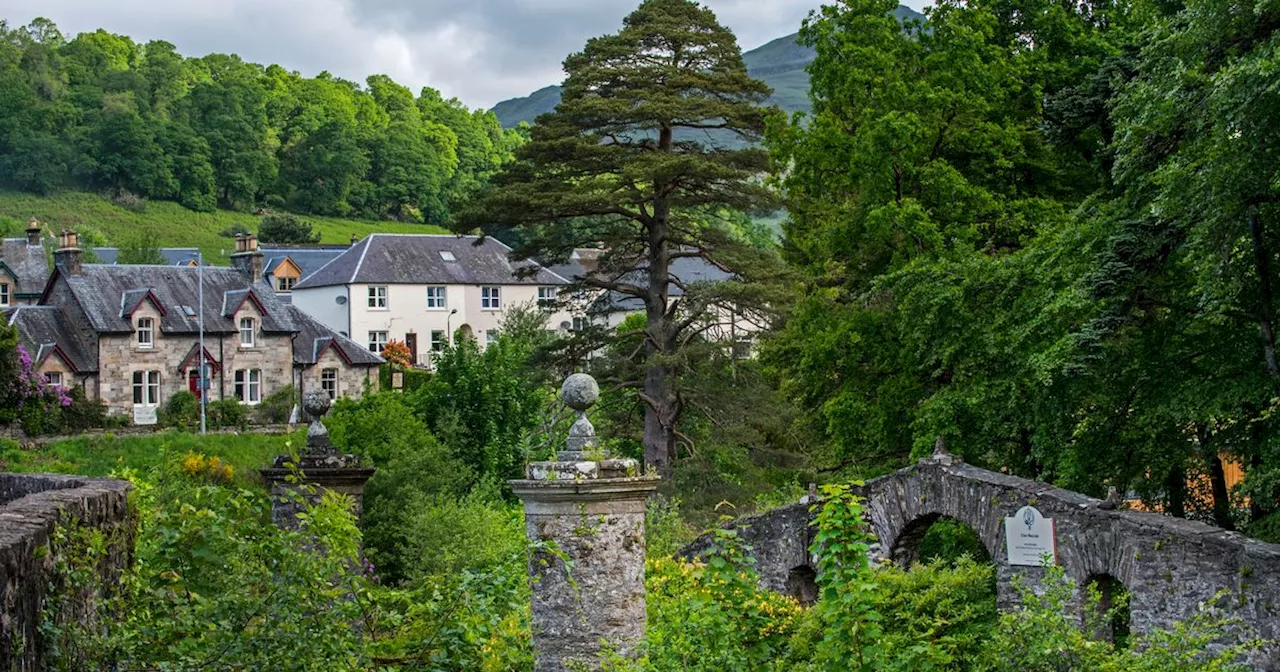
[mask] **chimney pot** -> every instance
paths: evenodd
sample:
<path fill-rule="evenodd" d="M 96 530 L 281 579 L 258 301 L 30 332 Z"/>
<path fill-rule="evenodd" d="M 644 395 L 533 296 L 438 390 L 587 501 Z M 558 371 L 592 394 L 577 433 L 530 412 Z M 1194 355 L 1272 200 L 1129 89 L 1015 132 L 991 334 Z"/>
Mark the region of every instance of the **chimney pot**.
<path fill-rule="evenodd" d="M 265 261 L 262 253 L 258 250 L 256 237 L 252 234 L 244 234 L 236 236 L 236 253 L 230 256 L 232 265 L 248 278 L 251 283 L 257 283 L 263 281 Z"/>
<path fill-rule="evenodd" d="M 359 242 L 359 238 L 356 234 L 352 233 L 350 237 L 350 245 L 353 246 Z"/>
<path fill-rule="evenodd" d="M 63 230 L 59 237 L 59 249 L 54 252 L 55 265 L 66 273 L 73 276 L 81 275 L 82 267 L 82 253 L 78 246 L 78 237 L 75 231 Z"/>
<path fill-rule="evenodd" d="M 29 219 L 26 231 L 28 245 L 41 245 L 41 228 L 38 220 L 34 216 Z"/>

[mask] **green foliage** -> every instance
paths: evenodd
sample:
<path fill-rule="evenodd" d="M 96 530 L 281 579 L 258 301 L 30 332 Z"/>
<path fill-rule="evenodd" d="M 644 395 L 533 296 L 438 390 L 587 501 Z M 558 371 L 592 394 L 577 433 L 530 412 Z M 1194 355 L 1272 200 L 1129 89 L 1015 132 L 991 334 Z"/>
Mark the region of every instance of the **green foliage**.
<path fill-rule="evenodd" d="M 404 539 L 401 557 L 410 585 L 428 585 L 446 580 L 464 570 L 487 573 L 501 570 L 505 566 L 523 558 L 526 544 L 524 522 L 521 507 L 503 502 L 500 486 L 487 479 L 463 495 L 457 496 L 447 493 L 428 494 L 424 492 L 413 493 L 410 500 L 404 501 L 403 530 Z"/>
<path fill-rule="evenodd" d="M 245 429 L 248 425 L 248 408 L 236 399 L 208 400 L 205 405 L 206 423 L 209 428 L 230 428 Z"/>
<path fill-rule="evenodd" d="M 428 88 L 418 98 L 383 75 L 372 75 L 363 86 L 327 74 L 308 79 L 275 65 L 263 67 L 223 53 L 184 59 L 170 43 L 141 43 L 102 30 L 47 42 L 42 34 L 57 34 L 56 28 L 41 19 L 27 27 L 0 27 L 5 56 L 0 61 L 0 184 L 32 193 L 49 194 L 70 186 L 130 196 L 120 202 L 142 209 L 147 199 L 175 201 L 196 212 L 211 212 L 219 206 L 248 212 L 261 205 L 285 205 L 309 213 L 440 222 L 454 206 L 508 158 L 520 135 L 502 130 L 493 114 L 470 110 Z"/>
<path fill-rule="evenodd" d="M 257 234 L 259 242 L 269 244 L 290 244 L 305 245 L 318 243 L 320 238 L 319 234 L 313 232 L 312 224 L 291 214 L 285 213 L 273 213 L 263 216 L 258 225 Z"/>
<path fill-rule="evenodd" d="M 981 538 L 965 524 L 953 519 L 943 517 L 932 524 L 920 540 L 918 553 L 921 562 L 928 563 L 937 560 L 947 563 L 953 563 L 965 557 L 978 562 L 990 562 L 991 558 Z"/>
<path fill-rule="evenodd" d="M 462 495 L 474 481 L 473 472 L 438 441 L 401 394 L 384 392 L 366 396 L 360 400 L 340 399 L 325 420 L 334 446 L 346 452 L 369 457 L 378 471 L 366 486 L 363 519 L 367 554 L 384 582 L 394 585 L 406 580 L 422 557 L 412 555 L 410 526 L 416 513 L 410 511 L 410 505 L 429 506 L 431 502 L 448 502 Z"/>
<path fill-rule="evenodd" d="M 271 424 L 280 424 L 288 422 L 295 406 L 297 393 L 294 385 L 288 385 L 278 389 L 263 399 L 253 410 L 254 418 L 259 422 Z"/>
<path fill-rule="evenodd" d="M 194 394 L 186 390 L 181 390 L 171 395 L 159 412 L 158 419 L 162 425 L 184 430 L 199 429 L 200 411 L 198 399 Z"/>
<path fill-rule="evenodd" d="M 481 351 L 475 341 L 459 334 L 434 358 L 435 370 L 429 381 L 416 392 L 406 395 L 416 414 L 424 420 L 431 430 L 476 477 L 488 475 L 501 479 L 517 478 L 522 473 L 529 437 L 547 406 L 547 395 L 525 369 L 533 346 L 514 334 L 508 334 Z"/>
<path fill-rule="evenodd" d="M 160 252 L 159 247 L 155 241 L 149 238 L 135 238 L 121 245 L 117 258 L 117 263 L 124 264 L 158 264 L 162 265 L 168 262 Z"/>
<path fill-rule="evenodd" d="M 360 589 L 362 578 L 347 571 L 356 560 L 359 533 L 343 498 L 327 493 L 316 505 L 305 505 L 297 530 L 282 530 L 271 521 L 269 500 L 264 492 L 210 484 L 189 476 L 174 462 L 142 479 L 135 476 L 134 504 L 140 516 L 135 560 L 117 586 L 102 593 L 97 618 L 69 620 L 55 612 L 46 612 L 45 641 L 55 644 L 48 658 L 53 669 L 88 669 L 122 664 L 173 669 L 230 668 L 275 669 L 365 669 L 359 634 L 351 625 L 360 615 L 359 603 L 350 598 Z M 89 552 L 105 553 L 105 544 L 94 542 Z M 64 562 L 74 561 L 75 554 L 57 553 Z M 63 575 L 74 576 L 74 567 L 62 566 Z"/>
<path fill-rule="evenodd" d="M 649 626 L 646 635 L 646 655 L 640 669 L 702 671 L 734 670 L 744 672 L 763 669 L 783 653 L 802 610 L 797 601 L 759 587 L 748 552 L 733 530 L 717 529 L 714 546 L 704 563 L 690 563 L 658 557 L 648 560 L 646 581 Z"/>

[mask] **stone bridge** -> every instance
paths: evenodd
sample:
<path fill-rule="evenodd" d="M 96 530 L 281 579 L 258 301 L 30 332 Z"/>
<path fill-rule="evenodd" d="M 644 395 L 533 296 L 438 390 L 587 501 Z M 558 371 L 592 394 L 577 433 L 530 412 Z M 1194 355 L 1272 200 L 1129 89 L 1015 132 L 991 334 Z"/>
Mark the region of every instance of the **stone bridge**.
<path fill-rule="evenodd" d="M 1109 580 L 1121 583 L 1130 595 L 1130 628 L 1137 634 L 1187 619 L 1203 604 L 1224 589 L 1231 591 L 1230 611 L 1265 640 L 1280 640 L 1280 545 L 1268 544 L 1198 522 L 1151 513 L 1101 508 L 1103 501 L 1045 484 L 978 468 L 944 454 L 870 481 L 858 488 L 879 546 L 872 551 L 906 568 L 919 557 L 919 545 L 929 527 L 941 518 L 951 518 L 967 526 L 979 536 L 996 568 L 998 605 L 1006 610 L 1019 600 L 1011 579 L 1018 575 L 1031 584 L 1045 576 L 1044 567 L 1011 565 L 1006 547 L 1004 520 L 1030 505 L 1055 522 L 1057 563 L 1078 585 Z M 813 563 L 808 550 L 813 536 L 809 504 L 800 503 L 735 523 L 743 540 L 752 547 L 764 586 L 808 600 L 815 598 Z M 1280 670 L 1280 649 L 1273 647 L 1255 660 L 1261 669 Z M 688 558 L 705 552 L 711 540 L 703 536 L 680 553 Z"/>

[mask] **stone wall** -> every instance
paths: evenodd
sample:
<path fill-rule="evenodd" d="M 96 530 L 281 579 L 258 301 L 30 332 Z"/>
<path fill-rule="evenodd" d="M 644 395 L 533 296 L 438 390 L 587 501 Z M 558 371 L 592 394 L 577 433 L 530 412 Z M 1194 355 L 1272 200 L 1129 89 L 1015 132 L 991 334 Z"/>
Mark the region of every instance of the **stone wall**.
<path fill-rule="evenodd" d="M 860 488 L 872 530 L 880 544 L 872 552 L 903 566 L 918 558 L 918 545 L 930 525 L 941 517 L 955 519 L 972 529 L 982 541 L 996 567 L 998 606 L 1006 609 L 1016 605 L 1015 575 L 1033 584 L 1044 576 L 1043 568 L 1009 565 L 1003 521 L 1028 504 L 1055 521 L 1057 564 L 1079 585 L 1105 576 L 1121 583 L 1130 594 L 1130 626 L 1136 634 L 1166 627 L 1188 618 L 1223 589 L 1233 594 L 1226 607 L 1261 638 L 1280 641 L 1280 545 L 1268 544 L 1202 523 L 1151 513 L 1099 508 L 1100 500 L 1040 483 L 965 465 L 923 459 L 919 464 L 873 480 Z M 797 504 L 736 523 L 741 535 L 753 549 L 764 586 L 798 595 L 796 581 L 814 570 L 806 551 L 811 539 L 809 504 Z M 1254 660 L 1259 669 L 1280 670 L 1280 649 L 1272 648 Z M 681 552 L 686 557 L 704 554 L 710 541 L 702 537 Z"/>
<path fill-rule="evenodd" d="M 58 548 L 50 549 L 50 542 L 59 524 L 102 530 L 112 542 L 99 570 L 107 587 L 117 582 L 120 572 L 132 561 L 133 521 L 127 502 L 130 485 L 122 481 L 61 476 L 0 473 L 0 670 L 31 672 L 44 669 L 43 650 L 38 630 L 47 591 L 58 554 Z M 77 596 L 76 611 L 91 615 L 94 594 L 89 592 Z"/>

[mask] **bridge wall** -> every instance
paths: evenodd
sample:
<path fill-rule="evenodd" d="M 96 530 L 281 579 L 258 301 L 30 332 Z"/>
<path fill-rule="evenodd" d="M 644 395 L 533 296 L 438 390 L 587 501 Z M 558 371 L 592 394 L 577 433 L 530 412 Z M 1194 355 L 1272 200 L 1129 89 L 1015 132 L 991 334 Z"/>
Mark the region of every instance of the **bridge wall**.
<path fill-rule="evenodd" d="M 918 544 L 931 523 L 943 515 L 964 523 L 980 537 L 996 566 L 999 607 L 1007 609 L 1016 605 L 1018 597 L 1012 581 L 1016 575 L 1033 587 L 1044 576 L 1046 569 L 1008 564 L 1003 521 L 1028 504 L 1055 521 L 1057 562 L 1079 586 L 1098 576 L 1109 576 L 1123 584 L 1130 594 L 1130 626 L 1136 634 L 1165 627 L 1188 618 L 1223 589 L 1233 592 L 1229 610 L 1265 639 L 1280 640 L 1280 545 L 1268 544 L 1198 522 L 1151 513 L 1099 509 L 1100 500 L 1044 484 L 957 463 L 950 457 L 939 460 L 922 460 L 919 464 L 868 482 L 859 489 L 879 546 L 872 551 L 907 567 L 918 558 Z M 736 523 L 742 538 L 752 546 L 764 586 L 795 595 L 795 575 L 812 565 L 807 549 L 812 539 L 810 505 L 798 504 Z M 687 547 L 681 555 L 692 556 L 704 554 L 710 540 L 702 538 Z M 1280 669 L 1280 651 L 1271 650 L 1262 669 Z"/>

